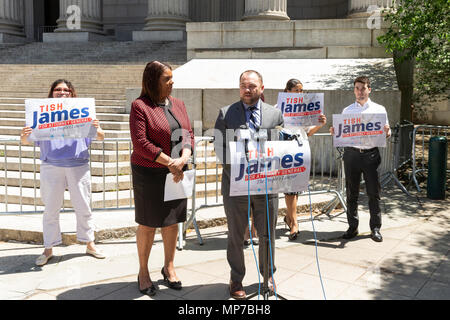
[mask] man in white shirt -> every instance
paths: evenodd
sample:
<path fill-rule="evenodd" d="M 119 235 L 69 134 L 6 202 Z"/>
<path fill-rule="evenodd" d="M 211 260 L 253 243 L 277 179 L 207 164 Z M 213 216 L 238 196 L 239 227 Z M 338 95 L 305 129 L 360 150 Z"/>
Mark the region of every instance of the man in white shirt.
<path fill-rule="evenodd" d="M 343 156 L 346 181 L 347 211 L 347 218 L 349 226 L 348 230 L 341 236 L 345 239 L 351 239 L 358 235 L 358 225 L 359 221 L 357 209 L 361 174 L 362 173 L 365 181 L 367 194 L 369 199 L 371 238 L 377 242 L 381 242 L 383 239 L 380 233 L 381 223 L 381 212 L 379 204 L 380 200 L 380 186 L 377 169 L 381 162 L 381 158 L 378 148 L 367 148 L 363 146 L 358 146 L 354 147 L 345 147 Z M 356 101 L 344 109 L 342 114 L 368 113 L 385 113 L 387 118 L 387 114 L 384 107 L 370 100 L 371 87 L 369 78 L 363 76 L 355 79 L 354 84 L 354 92 Z M 384 127 L 387 139 L 391 134 L 391 129 L 387 123 Z M 334 135 L 334 129 L 332 126 L 329 131 Z"/>

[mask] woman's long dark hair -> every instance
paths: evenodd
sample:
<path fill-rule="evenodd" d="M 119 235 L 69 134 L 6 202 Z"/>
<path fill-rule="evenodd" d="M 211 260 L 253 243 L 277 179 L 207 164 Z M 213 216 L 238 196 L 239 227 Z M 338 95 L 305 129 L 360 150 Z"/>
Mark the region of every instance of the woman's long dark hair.
<path fill-rule="evenodd" d="M 303 85 L 300 80 L 296 79 L 290 79 L 286 84 L 286 86 L 284 90 L 284 92 L 288 92 L 289 91 L 293 88 L 295 87 L 299 84 Z"/>
<path fill-rule="evenodd" d="M 53 92 L 56 87 L 57 86 L 62 83 L 65 83 L 70 90 L 71 94 L 71 97 L 77 97 L 76 92 L 74 87 L 70 81 L 63 79 L 59 79 L 55 81 L 52 83 L 48 96 L 48 98 L 53 98 Z"/>
<path fill-rule="evenodd" d="M 152 61 L 147 64 L 143 73 L 142 86 L 140 97 L 148 97 L 155 105 L 160 98 L 160 93 L 159 80 L 164 71 L 168 69 L 172 70 L 172 67 L 168 64 L 157 61 Z"/>

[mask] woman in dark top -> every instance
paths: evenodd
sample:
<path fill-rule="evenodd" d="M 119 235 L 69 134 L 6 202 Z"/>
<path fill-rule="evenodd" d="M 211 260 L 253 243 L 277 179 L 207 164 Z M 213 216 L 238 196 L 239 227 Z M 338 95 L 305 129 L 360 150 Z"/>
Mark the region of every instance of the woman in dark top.
<path fill-rule="evenodd" d="M 138 285 L 140 292 L 151 296 L 157 292 L 150 278 L 148 267 L 148 261 L 153 243 L 156 228 L 160 228 L 164 247 L 165 260 L 161 273 L 166 283 L 170 288 L 178 290 L 182 288 L 181 282 L 177 277 L 174 267 L 174 260 L 178 230 L 177 224 L 186 221 L 187 199 L 182 199 L 164 202 L 164 192 L 165 180 L 168 173 L 172 173 L 174 182 L 181 181 L 188 160 L 191 156 L 194 144 L 194 138 L 184 102 L 170 96 L 173 83 L 171 66 L 157 61 L 152 61 L 146 65 L 143 75 L 141 96 L 132 103 L 130 114 L 130 130 L 133 146 L 133 151 L 131 159 L 135 207 L 135 219 L 138 224 L 136 238 L 140 267 L 138 277 Z"/>

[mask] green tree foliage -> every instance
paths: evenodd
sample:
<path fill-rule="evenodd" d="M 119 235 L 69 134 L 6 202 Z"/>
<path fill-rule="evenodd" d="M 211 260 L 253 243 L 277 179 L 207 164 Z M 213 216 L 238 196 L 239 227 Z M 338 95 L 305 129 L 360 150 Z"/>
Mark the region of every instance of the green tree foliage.
<path fill-rule="evenodd" d="M 415 59 L 416 69 L 414 83 L 413 102 L 415 106 L 420 108 L 438 99 L 449 98 L 450 86 L 450 36 L 449 31 L 450 23 L 450 0 L 399 0 L 396 10 L 387 12 L 385 19 L 390 25 L 388 32 L 377 39 L 389 52 L 393 53 L 399 63 L 409 59 Z"/>

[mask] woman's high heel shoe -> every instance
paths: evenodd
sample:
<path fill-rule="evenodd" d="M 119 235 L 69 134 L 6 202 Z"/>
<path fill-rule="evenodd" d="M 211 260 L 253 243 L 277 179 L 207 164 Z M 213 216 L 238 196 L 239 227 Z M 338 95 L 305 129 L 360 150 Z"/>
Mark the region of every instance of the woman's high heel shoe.
<path fill-rule="evenodd" d="M 167 275 L 165 274 L 164 267 L 162 267 L 161 272 L 161 273 L 163 276 L 164 280 L 167 284 L 169 288 L 177 290 L 181 290 L 182 289 L 182 285 L 181 281 L 171 281 L 169 280 Z"/>
<path fill-rule="evenodd" d="M 152 284 L 151 286 L 145 289 L 140 289 L 139 275 L 137 280 L 138 284 L 138 288 L 139 290 L 142 294 L 150 296 L 154 296 L 156 293 L 156 288 L 152 282 Z"/>
<path fill-rule="evenodd" d="M 288 228 L 290 231 L 291 229 L 290 225 L 287 220 L 287 215 L 286 217 L 285 215 L 283 220 L 285 224 L 286 228 Z"/>
<path fill-rule="evenodd" d="M 292 240 L 296 240 L 299 233 L 299 231 L 289 234 L 289 240 L 294 241 Z"/>

